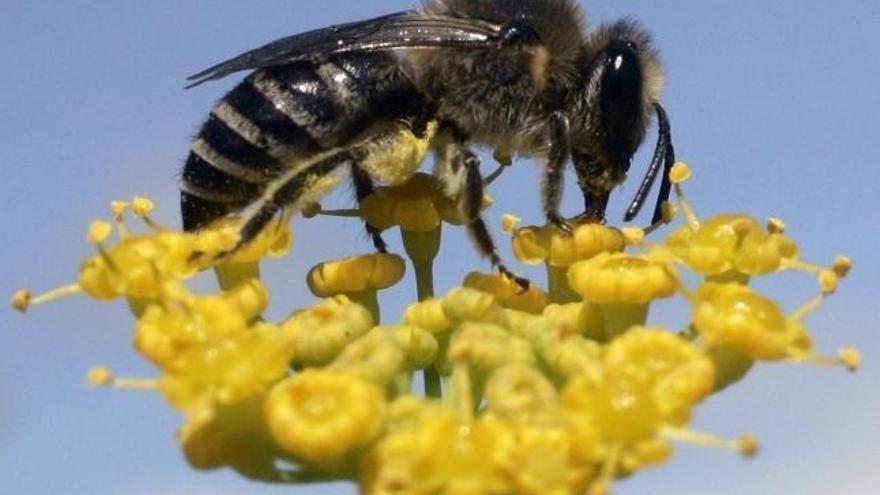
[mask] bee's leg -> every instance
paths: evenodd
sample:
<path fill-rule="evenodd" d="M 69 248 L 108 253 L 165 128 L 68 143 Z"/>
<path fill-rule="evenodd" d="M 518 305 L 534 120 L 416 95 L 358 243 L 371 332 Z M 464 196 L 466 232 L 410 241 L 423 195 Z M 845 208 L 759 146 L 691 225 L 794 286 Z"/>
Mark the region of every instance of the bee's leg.
<path fill-rule="evenodd" d="M 560 207 L 563 190 L 563 174 L 565 165 L 571 153 L 568 118 L 560 112 L 553 112 L 548 123 L 549 129 L 549 149 L 545 173 L 541 184 L 542 206 L 547 221 L 567 233 L 572 233 L 571 225 L 560 215 Z"/>
<path fill-rule="evenodd" d="M 523 291 L 528 290 L 530 284 L 528 280 L 517 275 L 508 269 L 499 255 L 490 233 L 480 214 L 484 194 L 483 181 L 479 168 L 480 160 L 473 151 L 464 145 L 463 137 L 449 142 L 439 154 L 448 161 L 449 174 L 442 174 L 440 179 L 454 180 L 456 184 L 447 184 L 447 193 L 457 196 L 460 210 L 465 218 L 467 231 L 478 252 L 484 257 L 489 258 L 490 262 L 502 275 L 515 282 L 521 287 Z"/>
<path fill-rule="evenodd" d="M 675 162 L 675 154 L 671 139 L 670 127 L 668 117 L 662 106 L 658 103 L 653 103 L 658 119 L 658 126 L 659 130 L 658 139 L 653 158 L 638 190 L 624 216 L 624 221 L 631 221 L 638 213 L 643 205 L 658 174 L 662 165 L 663 169 L 660 189 L 651 221 L 653 227 L 662 221 L 662 206 L 669 198 L 671 185 L 668 175 L 670 170 Z"/>
<path fill-rule="evenodd" d="M 354 162 L 357 158 L 357 150 L 346 149 L 303 167 L 285 173 L 268 185 L 261 198 L 254 203 L 252 211 L 245 217 L 243 225 L 240 230 L 238 243 L 226 253 L 220 253 L 220 257 L 233 253 L 251 241 L 284 209 L 288 208 L 293 211 L 299 211 L 321 191 L 315 191 L 314 187 L 319 181 L 342 169 L 343 165 Z"/>
<path fill-rule="evenodd" d="M 362 200 L 374 192 L 374 184 L 371 178 L 357 163 L 353 163 L 351 167 L 351 173 L 357 200 L 359 205 Z M 388 247 L 386 243 L 381 236 L 381 232 L 379 229 L 367 222 L 365 225 L 366 232 L 370 237 L 377 251 L 381 253 L 387 253 Z"/>
<path fill-rule="evenodd" d="M 584 212 L 579 216 L 579 220 L 592 223 L 604 223 L 606 207 L 609 199 L 609 191 L 602 185 L 608 180 L 603 177 L 602 165 L 592 156 L 573 149 L 572 154 L 573 165 L 584 200 Z"/>

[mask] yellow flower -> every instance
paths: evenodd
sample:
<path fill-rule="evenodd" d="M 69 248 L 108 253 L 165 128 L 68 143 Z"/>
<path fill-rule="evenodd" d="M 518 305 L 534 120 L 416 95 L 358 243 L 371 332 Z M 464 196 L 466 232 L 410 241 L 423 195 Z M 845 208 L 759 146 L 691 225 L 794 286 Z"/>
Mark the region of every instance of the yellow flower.
<path fill-rule="evenodd" d="M 184 351 L 175 359 L 173 369 L 167 369 L 160 382 L 160 390 L 171 403 L 191 414 L 197 414 L 212 408 L 214 404 L 233 404 L 265 392 L 271 384 L 282 378 L 286 373 L 293 354 L 293 349 L 289 337 L 276 326 L 265 323 L 259 323 L 247 331 L 214 338 L 202 344 L 193 346 Z"/>
<path fill-rule="evenodd" d="M 398 346 L 390 332 L 379 327 L 375 327 L 366 334 L 346 346 L 329 366 L 329 370 L 338 370 L 364 379 L 384 387 L 390 384 L 398 374 L 402 372 L 406 364 L 406 357 L 404 351 Z"/>
<path fill-rule="evenodd" d="M 799 321 L 789 320 L 775 302 L 760 295 L 748 287 L 736 284 L 705 283 L 695 293 L 693 320 L 696 329 L 709 346 L 731 345 L 739 349 L 756 359 L 767 360 L 776 360 L 806 354 L 812 351 L 811 338 Z"/>
<path fill-rule="evenodd" d="M 713 276 L 733 271 L 748 275 L 757 275 L 769 273 L 779 270 L 785 261 L 796 259 L 798 255 L 798 247 L 793 241 L 778 230 L 767 232 L 751 217 L 741 214 L 727 214 L 714 216 L 697 227 L 688 225 L 680 228 L 669 235 L 665 242 L 666 246 L 691 269 L 705 276 Z"/>
<path fill-rule="evenodd" d="M 450 361 L 468 363 L 477 378 L 485 377 L 495 369 L 508 364 L 514 364 L 535 365 L 535 355 L 529 342 L 522 338 L 513 335 L 506 329 L 500 326 L 489 323 L 466 322 L 461 324 L 451 340 L 447 355 Z"/>
<path fill-rule="evenodd" d="M 377 188 L 373 193 L 362 200 L 360 204 L 361 217 L 367 222 L 381 230 L 397 225 L 403 230 L 417 232 L 428 232 L 438 227 L 442 221 L 454 224 L 461 224 L 464 220 L 458 210 L 457 200 L 447 196 L 442 185 L 435 176 L 422 173 L 416 173 L 401 185 Z M 486 208 L 492 203 L 488 195 L 483 197 L 482 209 Z"/>
<path fill-rule="evenodd" d="M 443 310 L 447 318 L 454 322 L 469 321 L 504 324 L 507 318 L 503 309 L 493 295 L 470 288 L 455 288 L 445 295 L 442 302 Z"/>
<path fill-rule="evenodd" d="M 307 277 L 308 285 L 313 294 L 319 297 L 327 297 L 364 291 L 385 289 L 397 283 L 404 276 L 405 264 L 402 258 L 396 254 L 378 253 L 369 254 L 320 263 L 311 269 Z"/>
<path fill-rule="evenodd" d="M 452 323 L 446 315 L 443 309 L 443 300 L 432 298 L 411 304 L 406 309 L 403 316 L 403 323 L 418 326 L 428 331 L 435 336 L 443 335 L 451 329 Z"/>
<path fill-rule="evenodd" d="M 673 295 L 678 285 L 678 275 L 672 264 L 648 255 L 633 255 L 621 253 L 601 253 L 590 259 L 576 263 L 569 269 L 568 278 L 570 286 L 588 301 L 595 303 L 611 303 L 642 304 Z"/>
<path fill-rule="evenodd" d="M 572 234 L 567 234 L 560 231 L 554 226 L 548 225 L 541 227 L 532 226 L 516 229 L 513 234 L 512 241 L 513 253 L 520 262 L 532 265 L 544 262 L 552 266 L 562 267 L 569 266 L 578 261 L 589 259 L 600 253 L 608 253 L 622 251 L 625 245 L 625 240 L 621 230 L 593 223 L 584 223 L 576 226 Z"/>
<path fill-rule="evenodd" d="M 549 426 L 518 425 L 515 430 L 515 446 L 511 451 L 509 457 L 503 461 L 502 471 L 512 485 L 511 493 L 519 495 L 577 495 L 586 493 L 587 485 L 592 478 L 594 469 L 591 465 L 580 462 L 576 459 L 572 440 L 564 428 Z"/>
<path fill-rule="evenodd" d="M 506 277 L 499 275 L 470 272 L 464 280 L 463 287 L 474 289 L 494 295 L 498 303 L 503 307 L 535 314 L 540 314 L 547 304 L 547 294 L 534 285 L 530 286 L 528 290 L 523 291 L 520 285 Z"/>
<path fill-rule="evenodd" d="M 369 310 L 343 296 L 337 296 L 325 300 L 310 308 L 293 313 L 282 325 L 282 329 L 292 337 L 295 351 L 295 361 L 305 366 L 317 366 L 329 363 L 340 353 L 345 346 L 367 332 L 375 324 Z"/>
<path fill-rule="evenodd" d="M 604 379 L 610 381 L 627 381 L 647 390 L 652 396 L 658 413 L 668 422 L 679 424 L 687 421 L 690 410 L 713 390 L 715 371 L 712 361 L 702 349 L 671 333 L 657 328 L 634 327 L 610 343 L 605 350 L 603 358 L 605 373 Z"/>
<path fill-rule="evenodd" d="M 367 456 L 360 470 L 360 492 L 366 495 L 388 495 L 397 494 L 420 495 L 478 495 L 494 493 L 511 493 L 508 480 L 500 468 L 502 460 L 510 457 L 509 451 L 514 445 L 515 437 L 510 426 L 488 415 L 479 418 L 473 422 L 464 422 L 449 412 L 425 415 L 412 426 L 388 435 L 379 442 Z"/>
<path fill-rule="evenodd" d="M 269 481 L 277 480 L 279 474 L 275 466 L 276 457 L 282 455 L 266 432 L 261 415 L 261 407 L 265 396 L 256 396 L 240 403 L 220 406 L 215 409 L 212 414 L 191 418 L 178 430 L 178 439 L 188 463 L 195 469 L 208 470 L 229 466 L 245 476 L 254 479 Z"/>
<path fill-rule="evenodd" d="M 139 319 L 135 330 L 134 341 L 135 347 L 155 364 L 164 367 L 173 367 L 176 358 L 192 346 L 206 342 L 215 337 L 246 331 L 251 321 L 263 312 L 268 303 L 268 294 L 260 282 L 254 279 L 233 289 L 210 296 L 194 296 L 181 286 L 173 288 L 174 295 L 166 297 L 166 304 L 150 304 Z"/>
<path fill-rule="evenodd" d="M 246 263 L 255 262 L 265 257 L 278 258 L 282 257 L 288 253 L 292 246 L 294 236 L 289 221 L 289 217 L 285 216 L 266 227 L 250 242 L 222 260 L 225 263 Z M 222 253 L 231 248 L 237 243 L 243 220 L 239 218 L 229 217 L 214 222 L 199 233 L 198 246 L 201 251 L 209 255 Z"/>
<path fill-rule="evenodd" d="M 312 369 L 305 371 L 279 383 L 272 388 L 263 406 L 263 417 L 272 438 L 278 446 L 303 462 L 324 467 L 334 467 L 344 463 L 352 456 L 370 445 L 382 432 L 386 420 L 387 406 L 382 389 L 376 385 L 355 376 L 339 372 Z"/>
<path fill-rule="evenodd" d="M 502 418 L 529 423 L 553 423 L 557 400 L 556 391 L 552 383 L 535 368 L 521 364 L 512 364 L 497 368 L 490 374 L 485 386 L 485 397 L 487 410 Z"/>

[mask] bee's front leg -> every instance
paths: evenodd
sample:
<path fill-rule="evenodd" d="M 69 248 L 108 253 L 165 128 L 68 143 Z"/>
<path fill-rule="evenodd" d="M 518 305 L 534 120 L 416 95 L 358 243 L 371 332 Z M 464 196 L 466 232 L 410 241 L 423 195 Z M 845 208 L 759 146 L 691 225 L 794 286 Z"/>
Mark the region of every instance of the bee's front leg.
<path fill-rule="evenodd" d="M 542 205 L 545 216 L 548 222 L 554 225 L 564 232 L 569 234 L 573 231 L 571 225 L 560 215 L 560 207 L 564 185 L 563 176 L 565 165 L 571 153 L 569 122 L 568 118 L 558 111 L 551 114 L 548 124 L 548 130 L 549 148 L 544 176 L 541 185 Z"/>
<path fill-rule="evenodd" d="M 480 161 L 475 152 L 466 145 L 467 138 L 459 132 L 452 131 L 448 137 L 443 139 L 444 143 L 438 153 L 441 163 L 438 163 L 437 173 L 440 179 L 446 182 L 446 194 L 457 198 L 459 209 L 465 219 L 467 232 L 480 255 L 489 259 L 492 266 L 504 276 L 518 284 L 523 291 L 529 290 L 530 283 L 527 279 L 518 276 L 506 267 L 498 252 L 489 230 L 480 214 L 484 195 L 484 182 L 479 169 Z"/>
<path fill-rule="evenodd" d="M 374 186 L 372 178 L 356 163 L 351 164 L 351 174 L 352 180 L 355 190 L 356 197 L 359 207 L 364 198 L 365 198 L 374 192 Z M 381 253 L 387 253 L 388 249 L 387 244 L 381 236 L 381 231 L 376 227 L 367 222 L 365 224 L 365 230 L 370 237 L 377 251 Z"/>

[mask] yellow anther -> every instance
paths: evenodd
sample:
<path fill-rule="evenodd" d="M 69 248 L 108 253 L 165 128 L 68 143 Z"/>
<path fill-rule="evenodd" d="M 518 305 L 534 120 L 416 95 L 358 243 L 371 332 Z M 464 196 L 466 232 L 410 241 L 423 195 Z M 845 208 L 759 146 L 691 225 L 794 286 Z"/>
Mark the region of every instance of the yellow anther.
<path fill-rule="evenodd" d="M 513 232 L 521 221 L 520 218 L 512 214 L 502 214 L 501 221 L 502 231 L 509 234 Z"/>
<path fill-rule="evenodd" d="M 99 220 L 94 220 L 89 227 L 87 237 L 88 242 L 92 244 L 99 244 L 104 242 L 109 237 L 112 232 L 112 225 L 107 222 Z"/>
<path fill-rule="evenodd" d="M 428 331 L 435 336 L 446 332 L 451 328 L 452 323 L 443 310 L 443 300 L 432 298 L 409 305 L 406 309 L 403 316 L 403 323 L 418 326 Z"/>
<path fill-rule="evenodd" d="M 784 234 L 786 227 L 784 221 L 779 218 L 775 217 L 768 218 L 766 229 L 769 233 Z"/>
<path fill-rule="evenodd" d="M 818 275 L 818 280 L 821 292 L 826 295 L 835 293 L 841 279 L 833 270 L 821 270 Z"/>
<path fill-rule="evenodd" d="M 690 167 L 686 164 L 682 162 L 676 162 L 673 166 L 669 173 L 669 178 L 672 183 L 677 185 L 682 183 L 690 179 L 692 174 Z"/>
<path fill-rule="evenodd" d="M 664 201 L 661 206 L 661 217 L 663 223 L 669 223 L 674 220 L 678 213 L 678 207 L 673 203 L 669 201 Z"/>
<path fill-rule="evenodd" d="M 841 362 L 846 366 L 849 371 L 854 372 L 860 367 L 862 360 L 862 353 L 858 349 L 852 348 L 844 348 L 839 351 L 838 356 Z"/>
<path fill-rule="evenodd" d="M 130 208 L 131 204 L 128 202 L 119 200 L 111 201 L 111 210 L 113 218 L 118 221 L 121 221 L 126 211 Z"/>
<path fill-rule="evenodd" d="M 832 269 L 837 275 L 838 277 L 842 278 L 846 277 L 852 268 L 852 263 L 851 259 L 842 255 L 838 255 L 840 256 L 835 257 L 833 264 Z"/>
<path fill-rule="evenodd" d="M 322 207 L 320 203 L 316 202 L 310 202 L 302 208 L 300 213 L 303 218 L 309 219 L 314 217 L 318 215 L 322 211 Z"/>
<path fill-rule="evenodd" d="M 740 454 L 747 458 L 751 458 L 757 455 L 760 449 L 760 444 L 757 436 L 750 434 L 745 434 L 738 439 Z"/>
<path fill-rule="evenodd" d="M 154 208 L 154 204 L 150 199 L 143 197 L 139 196 L 135 196 L 132 200 L 132 210 L 135 216 L 139 218 L 144 218 L 152 212 Z"/>
<path fill-rule="evenodd" d="M 21 289 L 16 292 L 13 296 L 11 300 L 11 304 L 14 309 L 21 312 L 25 312 L 29 309 L 31 300 L 31 292 L 27 289 Z"/>
<path fill-rule="evenodd" d="M 111 369 L 105 366 L 95 366 L 88 371 L 87 378 L 88 385 L 92 387 L 100 387 L 112 384 L 115 378 L 114 374 Z"/>
<path fill-rule="evenodd" d="M 645 230 L 641 228 L 637 227 L 629 227 L 621 229 L 627 246 L 635 246 L 640 245 L 644 241 L 646 234 Z"/>

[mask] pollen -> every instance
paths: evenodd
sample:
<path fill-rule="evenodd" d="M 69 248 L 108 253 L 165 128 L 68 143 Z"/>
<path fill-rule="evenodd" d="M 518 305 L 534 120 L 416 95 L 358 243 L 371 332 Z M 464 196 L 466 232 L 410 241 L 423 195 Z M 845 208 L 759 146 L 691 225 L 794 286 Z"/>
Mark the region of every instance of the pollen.
<path fill-rule="evenodd" d="M 31 301 L 31 292 L 27 289 L 21 289 L 15 292 L 11 300 L 11 304 L 14 309 L 21 312 L 25 312 L 29 309 Z"/>
<path fill-rule="evenodd" d="M 501 223 L 502 231 L 509 234 L 513 232 L 521 222 L 520 218 L 512 214 L 504 214 L 501 219 Z"/>
<path fill-rule="evenodd" d="M 87 380 L 88 385 L 92 387 L 100 387 L 110 385 L 113 381 L 115 377 L 111 369 L 105 366 L 95 366 L 88 371 Z"/>
<path fill-rule="evenodd" d="M 107 240 L 112 232 L 112 225 L 106 221 L 94 220 L 89 227 L 87 237 L 88 242 L 92 244 L 100 244 Z"/>
<path fill-rule="evenodd" d="M 149 199 L 144 197 L 136 196 L 132 200 L 131 207 L 132 205 L 132 211 L 136 217 L 143 218 L 150 214 L 154 209 L 154 203 Z"/>
<path fill-rule="evenodd" d="M 678 185 L 683 183 L 687 181 L 691 178 L 692 174 L 690 166 L 682 162 L 678 162 L 674 164 L 669 173 L 669 178 L 672 183 Z"/>

